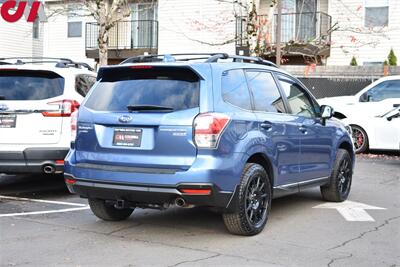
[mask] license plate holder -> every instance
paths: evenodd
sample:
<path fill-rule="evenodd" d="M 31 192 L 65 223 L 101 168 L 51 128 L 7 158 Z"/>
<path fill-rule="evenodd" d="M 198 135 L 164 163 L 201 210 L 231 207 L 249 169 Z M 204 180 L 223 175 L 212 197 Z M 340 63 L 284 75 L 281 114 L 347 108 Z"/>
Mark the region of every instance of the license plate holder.
<path fill-rule="evenodd" d="M 113 140 L 113 144 L 114 146 L 133 147 L 140 147 L 141 145 L 143 129 L 137 128 L 116 128 L 114 129 Z"/>
<path fill-rule="evenodd" d="M 0 114 L 0 128 L 15 128 L 16 126 L 17 115 L 13 114 L 6 115 Z"/>

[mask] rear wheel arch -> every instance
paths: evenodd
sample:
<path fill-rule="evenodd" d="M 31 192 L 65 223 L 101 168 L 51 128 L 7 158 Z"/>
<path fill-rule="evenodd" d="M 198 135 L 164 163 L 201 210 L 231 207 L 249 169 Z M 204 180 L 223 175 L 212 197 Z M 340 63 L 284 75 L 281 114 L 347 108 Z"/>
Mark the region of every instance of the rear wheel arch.
<path fill-rule="evenodd" d="M 273 189 L 274 183 L 274 174 L 272 164 L 270 160 L 265 154 L 261 153 L 256 153 L 251 156 L 248 159 L 246 163 L 255 163 L 260 165 L 264 168 L 268 175 L 270 181 L 271 189 Z"/>

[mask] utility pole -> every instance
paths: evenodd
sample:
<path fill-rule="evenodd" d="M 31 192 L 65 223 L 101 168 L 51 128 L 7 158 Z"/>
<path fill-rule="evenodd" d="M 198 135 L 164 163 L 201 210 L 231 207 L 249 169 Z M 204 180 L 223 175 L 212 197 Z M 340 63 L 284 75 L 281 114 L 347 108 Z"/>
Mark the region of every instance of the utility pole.
<path fill-rule="evenodd" d="M 280 66 L 281 60 L 281 37 L 282 19 L 282 0 L 277 0 L 277 18 L 276 37 L 276 63 L 279 67 Z"/>

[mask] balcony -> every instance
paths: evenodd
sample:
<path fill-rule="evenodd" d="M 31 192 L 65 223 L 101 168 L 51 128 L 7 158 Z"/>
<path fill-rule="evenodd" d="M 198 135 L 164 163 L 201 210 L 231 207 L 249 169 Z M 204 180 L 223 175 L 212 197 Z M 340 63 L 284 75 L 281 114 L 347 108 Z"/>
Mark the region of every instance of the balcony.
<path fill-rule="evenodd" d="M 123 21 L 117 22 L 114 28 L 109 32 L 109 38 L 108 55 L 111 62 L 117 62 L 128 57 L 139 55 L 143 55 L 145 52 L 150 53 L 157 53 L 158 47 L 158 21 L 154 20 L 132 20 L 128 21 Z M 86 38 L 85 42 L 86 56 L 90 58 L 98 59 L 98 39 L 99 25 L 96 23 L 86 23 Z"/>
<path fill-rule="evenodd" d="M 283 56 L 290 59 L 295 57 L 306 58 L 312 58 L 320 63 L 322 59 L 330 56 L 330 51 L 332 19 L 328 14 L 321 12 L 305 12 L 303 13 L 286 13 L 282 14 L 281 32 L 281 46 Z M 238 50 L 249 51 L 250 46 L 258 54 L 266 58 L 274 58 L 276 49 L 276 35 L 277 15 L 274 15 L 274 19 L 270 21 L 267 16 L 261 15 L 249 22 L 247 17 L 241 17 L 237 18 L 236 29 L 236 46 Z M 299 62 L 304 60 L 300 59 Z"/>

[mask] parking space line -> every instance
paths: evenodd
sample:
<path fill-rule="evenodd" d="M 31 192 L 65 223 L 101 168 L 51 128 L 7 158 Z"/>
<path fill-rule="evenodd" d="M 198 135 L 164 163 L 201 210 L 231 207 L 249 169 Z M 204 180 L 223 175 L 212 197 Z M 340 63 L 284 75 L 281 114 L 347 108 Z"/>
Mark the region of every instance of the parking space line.
<path fill-rule="evenodd" d="M 84 207 L 81 207 L 65 209 L 55 210 L 44 211 L 28 212 L 16 213 L 4 214 L 0 214 L 0 218 L 3 217 L 10 217 L 21 216 L 34 215 L 38 215 L 56 213 L 62 213 L 76 211 L 91 209 L 87 206 Z"/>
<path fill-rule="evenodd" d="M 4 199 L 22 201 L 36 202 L 43 203 L 52 204 L 65 205 L 81 207 L 87 207 L 87 205 L 78 203 L 65 202 L 59 201 L 44 200 L 38 199 L 24 198 L 8 196 L 4 196 L 0 195 L 0 199 Z"/>

